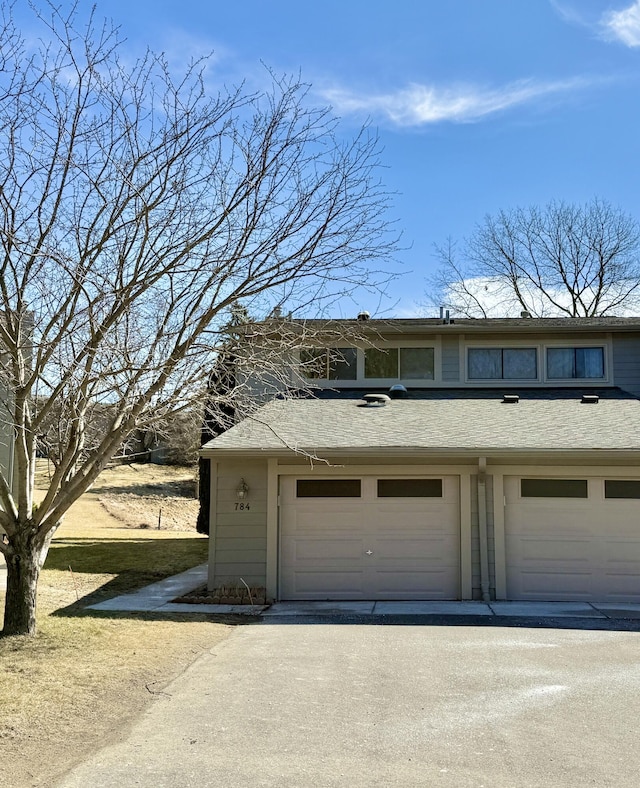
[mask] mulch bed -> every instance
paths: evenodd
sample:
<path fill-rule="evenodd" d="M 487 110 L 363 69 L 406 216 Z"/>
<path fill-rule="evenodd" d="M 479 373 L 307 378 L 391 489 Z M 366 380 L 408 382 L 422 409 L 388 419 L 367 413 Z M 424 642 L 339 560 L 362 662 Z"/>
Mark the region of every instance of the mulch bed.
<path fill-rule="evenodd" d="M 248 590 L 245 586 L 235 587 L 222 587 L 217 589 L 209 590 L 205 584 L 172 601 L 177 603 L 198 604 L 218 604 L 241 605 L 262 605 L 266 604 L 266 589 L 263 587 L 250 587 Z"/>

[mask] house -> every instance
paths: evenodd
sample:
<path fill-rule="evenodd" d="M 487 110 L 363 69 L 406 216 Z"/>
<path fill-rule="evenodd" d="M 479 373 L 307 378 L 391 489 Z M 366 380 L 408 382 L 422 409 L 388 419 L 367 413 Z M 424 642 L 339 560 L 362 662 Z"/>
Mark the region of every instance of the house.
<path fill-rule="evenodd" d="M 276 399 L 204 446 L 201 454 L 211 462 L 210 588 L 241 584 L 265 588 L 268 599 L 281 600 L 431 599 L 640 601 L 640 318 L 537 319 L 526 316 L 519 319 L 426 319 L 317 322 L 315 346 L 292 353 L 291 385 L 298 394 Z M 360 339 L 335 343 L 342 326 L 347 337 L 358 327 Z M 331 348 L 321 343 L 324 327 L 334 340 Z"/>

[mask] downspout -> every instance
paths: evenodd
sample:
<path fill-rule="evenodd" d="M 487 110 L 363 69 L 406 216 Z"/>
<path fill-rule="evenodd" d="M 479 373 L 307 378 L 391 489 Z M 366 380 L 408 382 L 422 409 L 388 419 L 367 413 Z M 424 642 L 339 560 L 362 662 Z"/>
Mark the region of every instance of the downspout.
<path fill-rule="evenodd" d="M 487 517 L 486 482 L 486 457 L 480 457 L 478 461 L 478 513 L 479 535 L 480 557 L 480 573 L 482 601 L 486 603 L 491 602 L 490 595 L 489 565 L 488 550 Z"/>

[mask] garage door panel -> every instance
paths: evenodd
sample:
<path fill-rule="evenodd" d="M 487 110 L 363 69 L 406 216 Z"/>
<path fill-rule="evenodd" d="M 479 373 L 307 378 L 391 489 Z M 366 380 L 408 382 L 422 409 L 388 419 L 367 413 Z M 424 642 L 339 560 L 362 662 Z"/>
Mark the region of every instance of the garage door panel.
<path fill-rule="evenodd" d="M 457 556 L 457 540 L 453 538 L 445 538 L 438 536 L 427 537 L 420 539 L 415 539 L 403 534 L 402 538 L 375 539 L 374 552 L 379 560 L 392 561 L 396 560 L 407 562 L 415 561 L 441 563 L 444 561 L 448 564 L 452 562 L 446 560 L 445 556 Z"/>
<path fill-rule="evenodd" d="M 620 566 L 626 566 L 630 569 L 640 570 L 640 540 L 631 540 L 624 538 L 612 540 L 602 540 L 602 552 L 607 563 L 615 563 Z"/>
<path fill-rule="evenodd" d="M 588 507 L 582 507 L 578 510 L 570 511 L 560 511 L 556 508 L 545 506 L 536 507 L 529 505 L 523 505 L 516 507 L 507 507 L 506 515 L 510 523 L 510 533 L 520 536 L 533 536 L 554 541 L 565 536 L 571 539 L 577 539 L 583 536 L 589 538 L 598 530 L 596 524 L 592 520 L 592 513 Z"/>
<path fill-rule="evenodd" d="M 505 482 L 506 503 L 505 514 L 505 538 L 508 599 L 640 602 L 640 500 L 608 499 L 604 496 L 605 485 L 602 478 L 589 478 L 589 499 L 542 499 L 520 498 L 519 477 L 506 477 Z"/>
<path fill-rule="evenodd" d="M 458 534 L 451 534 L 451 526 L 447 527 L 440 521 L 431 521 L 426 517 L 412 523 L 390 524 L 385 527 L 378 524 L 376 528 L 372 522 L 369 528 L 367 534 L 363 536 L 363 540 L 388 545 L 394 544 L 406 540 L 411 541 L 415 544 L 421 542 L 446 543 L 457 546 L 459 539 Z M 371 519 L 375 518 L 374 512 Z"/>
<path fill-rule="evenodd" d="M 570 564 L 582 561 L 591 562 L 592 544 L 586 540 L 556 539 L 552 541 L 547 539 L 523 537 L 517 540 L 508 540 L 511 547 L 510 554 L 520 564 L 532 563 L 537 564 L 542 561 L 548 562 L 552 564 L 561 562 Z"/>
<path fill-rule="evenodd" d="M 602 513 L 600 535 L 615 539 L 629 537 L 630 542 L 640 542 L 640 500 L 622 501 L 608 499 L 601 506 Z M 615 521 L 615 530 L 611 527 Z"/>
<path fill-rule="evenodd" d="M 431 571 L 405 571 L 401 573 L 394 571 L 386 572 L 380 569 L 377 574 L 377 589 L 379 596 L 388 599 L 405 598 L 408 591 L 416 598 L 445 599 L 452 599 L 451 594 L 456 592 L 450 586 L 450 572 L 440 569 L 435 569 Z"/>
<path fill-rule="evenodd" d="M 316 564 L 326 563 L 329 568 L 335 560 L 351 561 L 361 561 L 364 550 L 362 539 L 351 540 L 345 538 L 338 540 L 324 539 L 320 540 L 308 539 L 300 539 L 296 540 L 293 552 L 293 560 L 297 562 L 312 561 Z"/>
<path fill-rule="evenodd" d="M 608 601 L 627 601 L 638 594 L 638 571 L 626 572 L 623 570 L 610 573 L 605 573 L 605 581 L 609 589 Z"/>
<path fill-rule="evenodd" d="M 424 498 L 398 498 L 396 499 L 377 499 L 376 508 L 381 517 L 385 515 L 393 519 L 397 518 L 399 510 L 404 518 L 404 516 L 426 517 L 438 519 L 442 519 L 448 523 L 448 515 L 452 511 L 457 511 L 457 506 L 448 502 L 444 502 L 440 499 Z"/>
<path fill-rule="evenodd" d="M 363 573 L 355 571 L 334 571 L 312 572 L 296 571 L 290 581 L 293 593 L 297 595 L 303 595 L 308 599 L 364 598 L 363 583 Z"/>
<path fill-rule="evenodd" d="M 341 533 L 351 534 L 365 530 L 365 522 L 361 511 L 353 512 L 330 508 L 323 510 L 298 510 L 292 513 L 292 520 L 290 524 L 290 530 L 294 532 L 316 532 L 320 530 L 323 533 L 334 531 Z"/>
<path fill-rule="evenodd" d="M 520 574 L 514 589 L 515 593 L 512 598 L 523 600 L 538 600 L 547 595 L 550 588 L 553 589 L 553 599 L 559 601 L 581 601 L 589 599 L 592 593 L 590 587 L 591 575 L 589 571 L 584 572 L 572 571 L 549 571 L 541 572 L 524 570 Z"/>

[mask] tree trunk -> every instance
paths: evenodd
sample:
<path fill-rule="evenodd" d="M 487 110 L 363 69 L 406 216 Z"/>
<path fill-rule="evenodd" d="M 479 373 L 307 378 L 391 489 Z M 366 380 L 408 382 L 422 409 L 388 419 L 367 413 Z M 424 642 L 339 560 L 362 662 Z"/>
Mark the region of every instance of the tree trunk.
<path fill-rule="evenodd" d="M 41 567 L 40 560 L 42 550 L 32 542 L 14 547 L 14 554 L 7 557 L 7 585 L 3 635 L 34 635 L 36 630 L 36 603 L 37 585 Z"/>

